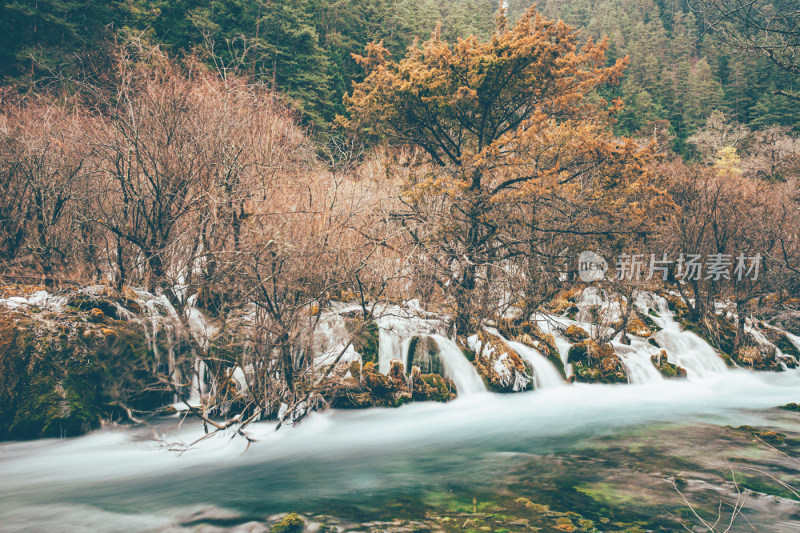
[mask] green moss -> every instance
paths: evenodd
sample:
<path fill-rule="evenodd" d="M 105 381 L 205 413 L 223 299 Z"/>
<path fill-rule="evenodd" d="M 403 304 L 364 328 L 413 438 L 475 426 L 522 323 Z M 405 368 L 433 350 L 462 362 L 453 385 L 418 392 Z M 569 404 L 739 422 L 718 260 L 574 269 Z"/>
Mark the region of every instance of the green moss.
<path fill-rule="evenodd" d="M 295 513 L 290 513 L 272 527 L 271 531 L 275 533 L 290 533 L 302 531 L 305 526 L 305 521 L 300 516 Z"/>
<path fill-rule="evenodd" d="M 572 363 L 576 381 L 592 383 L 627 383 L 628 379 L 623 365 L 611 346 L 607 344 L 601 346 L 591 340 L 586 340 L 571 346 L 568 356 L 568 361 Z"/>
<path fill-rule="evenodd" d="M 425 401 L 430 401 L 445 402 L 452 399 L 454 387 L 450 381 L 438 374 L 422 374 L 419 379 L 425 387 L 416 387 L 414 391 L 414 399 Z"/>
<path fill-rule="evenodd" d="M 604 482 L 598 482 L 576 487 L 575 490 L 585 495 L 602 504 L 617 507 L 623 507 L 632 505 L 641 501 L 640 497 L 635 494 L 621 490 L 612 484 Z"/>
<path fill-rule="evenodd" d="M 785 434 L 762 429 L 747 425 L 737 427 L 736 429 L 749 433 L 760 440 L 761 440 L 768 444 L 775 445 L 780 445 L 785 443 L 786 438 Z"/>
<path fill-rule="evenodd" d="M 733 349 L 733 341 L 735 337 L 735 328 L 731 338 L 729 324 L 725 327 L 719 328 L 720 334 L 713 334 L 705 327 L 692 322 L 684 318 L 679 318 L 678 321 L 684 330 L 693 332 L 702 338 L 715 349 L 717 353 L 729 367 L 735 367 L 736 365 L 731 357 Z M 731 322 L 726 320 L 725 322 Z"/>
<path fill-rule="evenodd" d="M 668 362 L 666 352 L 662 351 L 661 355 L 655 355 L 651 356 L 651 362 L 662 375 L 666 378 L 683 378 L 687 376 L 686 370 L 682 367 Z"/>
<path fill-rule="evenodd" d="M 568 362 L 572 363 L 581 362 L 586 360 L 588 356 L 588 342 L 580 342 L 571 346 L 568 353 Z"/>
<path fill-rule="evenodd" d="M 80 316 L 66 314 L 40 322 L 38 317 L 19 315 L 0 316 L 0 435 L 0 439 L 26 439 L 48 437 L 77 436 L 99 426 L 101 419 L 122 416 L 118 403 L 122 401 L 136 410 L 156 409 L 167 400 L 164 394 L 153 391 L 152 361 L 144 334 L 130 324 L 121 322 L 107 323 L 101 327 L 86 324 Z"/>
<path fill-rule="evenodd" d="M 647 315 L 640 315 L 639 317 L 640 319 L 650 331 L 654 333 L 664 329 L 657 325 L 655 321 Z M 657 314 L 654 316 L 658 316 Z"/>
<path fill-rule="evenodd" d="M 361 355 L 363 363 L 372 362 L 377 364 L 379 359 L 379 329 L 377 323 L 370 321 L 365 326 L 361 334 L 354 341 L 354 349 Z"/>
<path fill-rule="evenodd" d="M 777 339 L 776 346 L 782 352 L 787 355 L 791 355 L 796 357 L 800 357 L 800 351 L 791 341 L 786 335 L 787 334 L 781 332 Z"/>
<path fill-rule="evenodd" d="M 790 403 L 783 406 L 780 406 L 779 409 L 783 409 L 784 410 L 800 412 L 800 404 L 796 403 Z"/>

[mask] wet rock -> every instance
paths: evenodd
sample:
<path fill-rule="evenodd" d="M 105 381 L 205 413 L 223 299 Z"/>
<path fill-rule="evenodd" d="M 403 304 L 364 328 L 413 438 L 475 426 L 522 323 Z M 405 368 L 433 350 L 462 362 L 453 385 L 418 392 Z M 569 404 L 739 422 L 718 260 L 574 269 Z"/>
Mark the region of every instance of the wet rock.
<path fill-rule="evenodd" d="M 277 523 L 271 527 L 271 531 L 274 533 L 296 533 L 304 530 L 305 522 L 300 516 L 295 513 L 290 513 Z"/>
<path fill-rule="evenodd" d="M 624 365 L 609 343 L 601 345 L 590 339 L 572 345 L 569 351 L 568 362 L 572 363 L 575 380 L 579 382 L 596 383 L 627 383 L 628 380 Z"/>
<path fill-rule="evenodd" d="M 742 346 L 733 354 L 733 358 L 738 365 L 750 367 L 756 370 L 777 371 L 784 370 L 776 356 L 776 351 L 774 347 L 761 345 L 751 344 Z"/>
<path fill-rule="evenodd" d="M 638 316 L 634 316 L 628 320 L 626 328 L 626 333 L 633 335 L 646 338 L 652 336 L 653 332 Z"/>
<path fill-rule="evenodd" d="M 758 439 L 770 445 L 783 445 L 786 439 L 786 435 L 782 433 L 766 430 L 747 425 L 736 427 L 736 429 L 749 433 Z"/>
<path fill-rule="evenodd" d="M 569 325 L 564 332 L 564 336 L 572 343 L 577 343 L 589 338 L 588 334 L 584 329 L 574 325 Z"/>
<path fill-rule="evenodd" d="M 119 403 L 141 411 L 154 411 L 169 401 L 168 395 L 156 391 L 156 381 L 151 372 L 154 365 L 145 334 L 136 325 L 106 318 L 101 328 L 85 320 L 85 315 L 65 312 L 44 314 L 0 308 L 0 439 L 23 439 L 49 437 L 76 436 L 98 427 L 102 419 L 127 418 Z"/>
<path fill-rule="evenodd" d="M 662 350 L 659 354 L 651 356 L 651 362 L 662 375 L 666 378 L 685 378 L 687 374 L 686 370 L 682 367 L 668 362 L 668 357 L 666 351 Z"/>
<path fill-rule="evenodd" d="M 501 338 L 486 331 L 482 330 L 469 341 L 475 355 L 473 363 L 489 389 L 501 393 L 529 390 L 533 388 L 533 372 L 529 365 L 504 342 Z"/>

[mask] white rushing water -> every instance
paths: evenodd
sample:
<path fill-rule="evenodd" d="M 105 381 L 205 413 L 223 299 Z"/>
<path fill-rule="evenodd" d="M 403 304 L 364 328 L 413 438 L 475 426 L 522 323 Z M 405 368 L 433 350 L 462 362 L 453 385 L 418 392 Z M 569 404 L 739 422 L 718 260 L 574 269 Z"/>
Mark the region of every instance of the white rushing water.
<path fill-rule="evenodd" d="M 674 315 L 669 309 L 665 299 L 658 296 L 656 300 L 658 305 L 657 316 L 649 315 L 662 330 L 652 336 L 667 352 L 669 362 L 685 368 L 689 379 L 725 372 L 727 368 L 724 362 L 710 345 L 698 335 L 692 332 L 683 330 L 678 322 L 674 319 Z"/>
<path fill-rule="evenodd" d="M 474 366 L 468 361 L 461 350 L 455 342 L 441 335 L 432 335 L 439 349 L 439 355 L 446 377 L 450 378 L 455 384 L 459 396 L 469 395 L 486 391 L 485 385 Z"/>
<path fill-rule="evenodd" d="M 800 372 L 758 373 L 737 369 L 695 380 L 666 380 L 640 385 L 576 385 L 508 395 L 479 394 L 446 403 L 417 403 L 393 409 L 315 413 L 298 426 L 276 432 L 274 423 L 257 423 L 249 429 L 256 441 L 249 446 L 231 430 L 202 441 L 186 454 L 176 453 L 170 443 L 191 442 L 203 435 L 202 427 L 193 423 L 173 428 L 158 441 L 148 440 L 146 431 L 100 431 L 75 439 L 0 444 L 0 531 L 148 531 L 169 529 L 176 521 L 210 508 L 233 513 L 234 509 L 292 510 L 311 500 L 322 501 L 350 494 L 360 500 L 379 490 L 397 494 L 433 480 L 468 479 L 489 459 L 523 454 L 547 454 L 569 449 L 589 437 L 624 433 L 629 428 L 656 423 L 679 422 L 686 425 L 696 421 L 727 424 L 743 410 L 767 408 L 798 400 Z M 491 470 L 479 473 L 482 479 L 491 479 Z"/>
<path fill-rule="evenodd" d="M 395 331 L 381 327 L 379 330 L 379 372 L 385 374 L 389 373 L 391 360 L 397 359 L 403 362 L 405 368 L 407 358 L 406 353 L 408 345 L 402 342 L 400 337 Z"/>
<path fill-rule="evenodd" d="M 535 387 L 537 389 L 565 386 L 566 384 L 560 373 L 551 362 L 535 349 L 519 342 L 504 339 L 508 346 L 513 350 L 521 357 L 530 363 L 534 373 Z"/>
<path fill-rule="evenodd" d="M 612 343 L 614 349 L 619 356 L 626 369 L 630 383 L 634 384 L 647 383 L 664 379 L 660 372 L 656 369 L 651 360 L 651 356 L 658 353 L 658 349 L 642 339 L 631 335 L 629 335 L 630 342 L 629 346 L 618 341 Z"/>

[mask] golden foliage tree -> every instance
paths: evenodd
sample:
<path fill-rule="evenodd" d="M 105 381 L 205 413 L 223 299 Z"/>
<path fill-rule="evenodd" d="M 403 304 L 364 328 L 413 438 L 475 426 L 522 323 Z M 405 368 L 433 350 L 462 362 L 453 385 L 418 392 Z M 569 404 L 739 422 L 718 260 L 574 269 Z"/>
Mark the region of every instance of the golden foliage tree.
<path fill-rule="evenodd" d="M 456 305 L 456 328 L 463 334 L 475 325 L 478 289 L 488 287 L 493 271 L 502 270 L 504 262 L 523 253 L 514 246 L 522 239 L 513 226 L 513 206 L 525 205 L 525 211 L 539 213 L 536 200 L 554 195 L 601 208 L 586 217 L 588 221 L 601 211 L 612 212 L 621 206 L 621 198 L 637 190 L 645 173 L 647 152 L 631 141 L 614 138 L 608 127 L 612 115 L 621 104 L 600 99 L 594 89 L 620 80 L 627 58 L 605 67 L 606 43 L 589 41 L 579 48 L 577 32 L 562 21 L 547 20 L 532 8 L 511 28 L 502 12 L 498 17 L 495 31 L 490 40 L 482 43 L 475 36 L 449 43 L 442 40 L 438 27 L 429 40 L 410 47 L 404 59 L 394 61 L 381 43 L 370 43 L 365 56 L 355 57 L 368 74 L 345 100 L 352 118 L 340 121 L 362 133 L 421 148 L 429 159 L 430 169 L 411 183 L 406 194 L 413 219 L 430 224 L 430 218 L 418 216 L 434 203 L 442 207 L 437 231 L 429 234 L 427 249 Z M 591 230 L 571 227 L 570 232 L 599 232 L 596 222 Z M 412 237 L 423 245 L 420 231 L 411 230 Z M 635 201 L 631 210 L 641 209 Z"/>

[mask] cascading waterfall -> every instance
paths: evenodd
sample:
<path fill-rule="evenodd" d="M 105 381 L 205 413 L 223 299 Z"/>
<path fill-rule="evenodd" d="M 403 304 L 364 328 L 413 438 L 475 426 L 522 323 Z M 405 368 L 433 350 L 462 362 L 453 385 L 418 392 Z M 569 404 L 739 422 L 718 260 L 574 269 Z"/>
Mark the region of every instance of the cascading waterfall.
<path fill-rule="evenodd" d="M 459 395 L 466 395 L 478 393 L 487 391 L 485 385 L 473 365 L 465 358 L 464 354 L 455 342 L 448 338 L 437 334 L 430 337 L 435 340 L 439 350 L 440 361 L 444 369 L 445 376 L 452 380 L 456 386 Z"/>
<path fill-rule="evenodd" d="M 378 350 L 379 366 L 379 371 L 384 374 L 388 373 L 390 369 L 390 364 L 391 360 L 396 359 L 403 361 L 405 366 L 406 357 L 404 347 L 407 349 L 407 343 L 402 343 L 400 337 L 394 330 L 381 327 L 379 329 L 379 346 Z"/>
<path fill-rule="evenodd" d="M 557 387 L 566 385 L 560 373 L 551 362 L 535 349 L 519 342 L 504 339 L 507 345 L 516 353 L 521 357 L 530 363 L 534 373 L 535 389 Z"/>
<path fill-rule="evenodd" d="M 792 342 L 797 349 L 800 350 L 800 337 L 793 334 L 787 331 L 783 331 L 786 335 L 790 342 Z"/>
<path fill-rule="evenodd" d="M 647 383 L 664 379 L 660 372 L 656 369 L 651 360 L 653 353 L 659 351 L 654 347 L 640 338 L 630 337 L 631 344 L 627 345 L 617 341 L 612 343 L 613 347 L 626 369 L 630 383 L 634 384 Z"/>
<path fill-rule="evenodd" d="M 567 376 L 573 375 L 572 365 L 568 361 L 568 357 L 569 351 L 572 345 L 569 341 L 558 335 L 553 326 L 553 322 L 557 319 L 550 317 L 543 317 L 545 318 L 538 319 L 534 318 L 533 321 L 539 327 L 543 333 L 552 335 L 555 341 L 556 346 Z"/>
<path fill-rule="evenodd" d="M 378 317 L 375 321 L 379 329 L 378 368 L 381 373 L 388 374 L 392 360 L 398 360 L 402 362 L 406 370 L 408 370 L 409 354 L 408 354 L 411 338 L 415 336 L 440 333 L 444 330 L 439 320 L 421 317 L 418 310 L 411 309 L 394 306 L 383 310 L 383 315 Z"/>
<path fill-rule="evenodd" d="M 651 315 L 652 320 L 663 329 L 652 336 L 667 352 L 669 362 L 680 366 L 687 370 L 687 377 L 692 378 L 705 376 L 726 371 L 727 367 L 724 362 L 710 345 L 695 333 L 683 330 L 678 322 L 674 319 L 674 315 L 669 309 L 665 299 L 660 297 L 656 300 L 658 304 L 658 315 Z"/>

